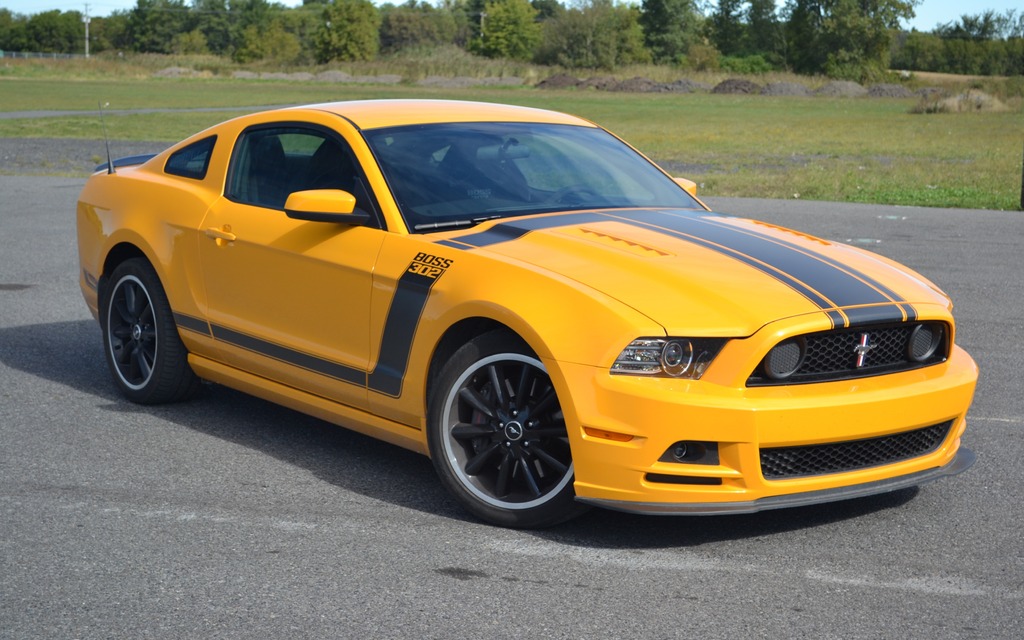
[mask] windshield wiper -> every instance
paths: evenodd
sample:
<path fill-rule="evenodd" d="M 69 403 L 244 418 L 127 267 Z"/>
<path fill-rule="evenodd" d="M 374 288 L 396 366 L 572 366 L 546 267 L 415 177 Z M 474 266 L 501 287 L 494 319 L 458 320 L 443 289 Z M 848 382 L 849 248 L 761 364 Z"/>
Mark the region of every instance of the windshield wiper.
<path fill-rule="evenodd" d="M 474 226 L 488 220 L 496 219 L 503 217 L 500 215 L 493 215 L 469 219 L 461 219 L 430 223 L 417 224 L 413 227 L 414 231 L 436 230 L 440 229 L 460 227 L 469 227 Z"/>

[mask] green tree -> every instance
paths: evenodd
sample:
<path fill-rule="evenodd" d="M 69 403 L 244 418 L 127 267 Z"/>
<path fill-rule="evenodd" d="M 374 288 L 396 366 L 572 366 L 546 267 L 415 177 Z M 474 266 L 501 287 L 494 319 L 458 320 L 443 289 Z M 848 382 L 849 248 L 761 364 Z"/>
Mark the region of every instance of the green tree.
<path fill-rule="evenodd" d="M 51 53 L 74 53 L 84 51 L 84 28 L 82 24 L 82 14 L 76 11 L 62 12 L 58 10 L 54 10 L 31 15 L 25 25 L 25 32 L 26 44 L 29 50 L 34 51 Z"/>
<path fill-rule="evenodd" d="M 718 0 L 717 7 L 708 20 L 710 28 L 711 41 L 720 53 L 727 56 L 740 55 L 747 52 L 746 43 L 746 37 L 747 27 L 743 21 L 744 14 L 743 9 L 746 0 Z"/>
<path fill-rule="evenodd" d="M 174 39 L 172 45 L 174 53 L 179 54 L 204 54 L 209 53 L 206 38 L 201 30 L 198 28 L 186 33 L 178 34 Z"/>
<path fill-rule="evenodd" d="M 507 58 L 521 60 L 528 60 L 532 58 L 541 39 L 541 26 L 536 20 L 539 12 L 530 5 L 529 0 L 495 0 L 486 4 L 484 8 L 485 15 L 480 38 L 473 43 L 472 51 L 491 58 Z"/>
<path fill-rule="evenodd" d="M 227 0 L 194 0 L 194 4 L 196 28 L 202 33 L 209 51 L 218 55 L 228 55 L 233 48 L 231 23 Z"/>
<path fill-rule="evenodd" d="M 351 61 L 374 59 L 379 49 L 379 31 L 381 19 L 379 12 L 370 0 L 333 0 L 323 8 L 323 25 L 318 31 L 315 38 L 315 50 L 317 61 L 323 63 L 335 60 Z"/>
<path fill-rule="evenodd" d="M 787 34 L 789 61 L 795 71 L 809 73 L 825 73 L 833 77 L 855 80 L 863 80 L 888 68 L 892 37 L 898 28 L 900 19 L 911 19 L 914 15 L 913 7 L 921 0 L 790 0 L 787 10 L 789 15 Z"/>
<path fill-rule="evenodd" d="M 664 63 L 675 63 L 680 61 L 687 53 L 691 45 L 700 41 L 699 35 L 703 20 L 694 0 L 643 0 L 639 20 L 642 27 L 646 46 L 649 50 L 655 62 Z"/>
<path fill-rule="evenodd" d="M 428 46 L 435 46 L 452 42 L 455 38 L 458 31 L 455 16 L 449 11 L 437 8 L 427 3 L 410 0 L 405 4 L 398 6 L 385 6 L 381 8 L 380 46 L 383 53 L 390 53 L 404 49 Z"/>
<path fill-rule="evenodd" d="M 785 49 L 785 39 L 782 26 L 777 14 L 775 0 L 750 0 L 746 14 L 748 53 L 764 55 L 765 59 L 774 64 L 780 64 L 783 60 Z"/>
<path fill-rule="evenodd" d="M 640 13 L 635 6 L 613 4 L 612 0 L 590 0 L 586 3 L 569 9 L 562 14 L 544 22 L 543 39 L 537 54 L 537 61 L 543 64 L 557 64 L 571 68 L 600 69 L 612 70 L 621 65 L 650 61 L 650 55 L 644 47 L 643 32 L 639 22 Z"/>
<path fill-rule="evenodd" d="M 129 12 L 125 38 L 131 49 L 138 52 L 151 53 L 172 53 L 174 39 L 178 34 L 191 31 L 193 16 L 185 0 L 137 0 L 136 7 Z"/>
<path fill-rule="evenodd" d="M 14 14 L 8 9 L 0 8 L 0 50 L 9 51 L 21 51 L 26 49 L 25 44 L 25 25 L 27 20 L 23 16 Z"/>

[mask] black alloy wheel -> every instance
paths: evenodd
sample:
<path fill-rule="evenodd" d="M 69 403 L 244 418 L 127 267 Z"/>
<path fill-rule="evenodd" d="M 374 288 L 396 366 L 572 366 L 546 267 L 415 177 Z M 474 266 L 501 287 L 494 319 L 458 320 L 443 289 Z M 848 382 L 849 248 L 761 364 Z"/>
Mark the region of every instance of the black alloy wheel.
<path fill-rule="evenodd" d="M 515 335 L 502 331 L 482 335 L 460 348 L 444 367 L 432 394 L 428 437 L 432 460 L 444 484 L 468 510 L 487 522 L 512 527 L 545 527 L 565 521 L 586 509 L 574 501 L 572 456 L 564 416 L 556 393 L 544 365 Z"/>
<path fill-rule="evenodd" d="M 116 384 L 129 400 L 146 405 L 178 401 L 187 398 L 197 389 L 199 381 L 187 363 L 187 352 L 178 334 L 167 299 L 156 273 L 147 261 L 137 258 L 125 261 L 114 270 L 101 292 L 101 323 L 103 331 L 105 356 Z"/>

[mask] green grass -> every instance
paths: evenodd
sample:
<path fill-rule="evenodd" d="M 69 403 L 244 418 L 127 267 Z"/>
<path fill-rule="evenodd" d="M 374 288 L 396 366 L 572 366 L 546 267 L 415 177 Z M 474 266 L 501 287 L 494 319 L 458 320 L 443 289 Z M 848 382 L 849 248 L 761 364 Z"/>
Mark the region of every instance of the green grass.
<path fill-rule="evenodd" d="M 175 141 L 218 122 L 261 106 L 353 99 L 419 97 L 504 102 L 571 112 L 602 124 L 678 175 L 684 175 L 701 184 L 701 195 L 809 199 L 926 206 L 1016 210 L 1020 206 L 1024 124 L 1019 102 L 1008 112 L 916 115 L 909 113 L 916 100 L 800 98 L 698 94 L 631 94 L 588 91 L 545 91 L 526 88 L 427 89 L 405 84 L 392 86 L 245 80 L 223 78 L 157 79 L 138 73 L 78 80 L 41 75 L 0 73 L 0 111 L 45 110 L 81 110 L 81 115 L 34 119 L 0 119 L 0 137 L 50 137 L 101 138 L 96 103 L 107 102 L 110 110 L 151 108 L 184 109 L 196 107 L 239 108 L 231 111 L 111 115 L 106 123 L 112 139 Z"/>

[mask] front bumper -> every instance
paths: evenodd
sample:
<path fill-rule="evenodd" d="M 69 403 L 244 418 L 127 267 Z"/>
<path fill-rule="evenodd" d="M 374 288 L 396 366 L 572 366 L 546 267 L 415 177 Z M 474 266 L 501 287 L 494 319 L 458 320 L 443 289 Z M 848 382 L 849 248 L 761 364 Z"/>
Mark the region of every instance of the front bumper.
<path fill-rule="evenodd" d="M 752 501 L 742 501 L 723 503 L 655 503 L 633 502 L 587 498 L 577 498 L 582 502 L 595 506 L 619 511 L 649 515 L 710 515 L 743 514 L 776 509 L 807 506 L 881 494 L 917 486 L 966 471 L 976 460 L 975 454 L 970 449 L 960 448 L 952 462 L 942 467 L 922 471 L 903 476 L 863 484 L 792 494 L 777 495 Z"/>
<path fill-rule="evenodd" d="M 572 390 L 572 402 L 563 404 L 573 450 L 576 496 L 582 502 L 630 512 L 698 514 L 741 513 L 854 498 L 917 485 L 967 470 L 975 455 L 959 447 L 977 378 L 977 367 L 967 353 L 956 347 L 947 363 L 918 370 L 847 381 L 759 388 L 734 387 L 712 383 L 613 375 L 592 367 L 559 363 L 559 396 Z M 937 445 L 913 456 L 856 468 L 769 479 L 761 472 L 761 449 L 839 445 L 864 440 L 881 440 L 941 423 L 949 423 L 948 431 Z M 670 460 L 666 455 L 680 440 L 716 445 L 718 457 L 695 462 Z"/>

